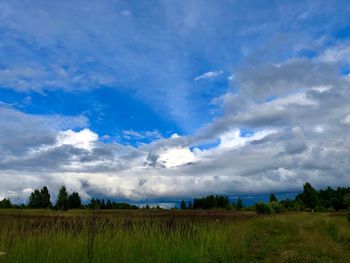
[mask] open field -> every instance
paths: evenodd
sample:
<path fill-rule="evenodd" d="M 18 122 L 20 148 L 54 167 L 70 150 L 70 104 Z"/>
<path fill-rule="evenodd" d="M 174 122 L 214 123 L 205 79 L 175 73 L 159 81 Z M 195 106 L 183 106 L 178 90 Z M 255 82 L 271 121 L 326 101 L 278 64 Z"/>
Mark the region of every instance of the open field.
<path fill-rule="evenodd" d="M 118 211 L 91 212 L 81 210 L 65 212 L 46 210 L 0 210 L 0 252 L 7 253 L 0 256 L 0 262 L 350 262 L 350 224 L 342 214 L 310 213 L 290 213 L 265 217 L 257 216 L 252 212 L 208 211 Z"/>

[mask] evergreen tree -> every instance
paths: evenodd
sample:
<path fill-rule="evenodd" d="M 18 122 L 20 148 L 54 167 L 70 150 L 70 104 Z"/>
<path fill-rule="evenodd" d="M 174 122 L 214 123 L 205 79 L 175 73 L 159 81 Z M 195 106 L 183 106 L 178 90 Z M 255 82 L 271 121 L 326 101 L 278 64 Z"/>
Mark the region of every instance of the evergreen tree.
<path fill-rule="evenodd" d="M 350 207 L 350 193 L 348 193 L 344 195 L 343 199 L 343 203 L 345 207 L 349 209 Z"/>
<path fill-rule="evenodd" d="M 31 208 L 41 208 L 41 195 L 39 190 L 37 189 L 35 189 L 34 192 L 32 192 L 29 198 L 29 201 L 28 206 Z"/>
<path fill-rule="evenodd" d="M 104 199 L 102 199 L 101 205 L 101 209 L 106 209 L 106 205 Z"/>
<path fill-rule="evenodd" d="M 70 196 L 69 194 L 68 201 L 69 205 L 69 209 L 76 209 L 81 207 L 81 199 L 78 193 L 77 192 L 73 192 Z"/>
<path fill-rule="evenodd" d="M 1 202 L 0 200 L 0 208 L 12 208 L 12 205 L 10 199 L 8 199 L 4 198 Z"/>
<path fill-rule="evenodd" d="M 110 200 L 107 200 L 106 205 L 106 209 L 112 209 L 112 204 Z"/>
<path fill-rule="evenodd" d="M 310 208 L 312 209 L 316 208 L 319 204 L 318 193 L 311 185 L 310 183 L 305 183 L 303 188 L 303 192 L 297 196 L 297 199 L 299 199 L 302 201 L 306 208 Z"/>
<path fill-rule="evenodd" d="M 101 209 L 101 199 L 100 201 L 97 197 L 96 202 L 95 208 L 97 209 Z"/>
<path fill-rule="evenodd" d="M 56 203 L 57 209 L 64 210 L 68 210 L 69 205 L 68 194 L 65 186 L 63 184 L 59 191 L 59 193 L 57 199 L 57 205 Z"/>
<path fill-rule="evenodd" d="M 40 201 L 41 199 L 40 204 L 41 202 L 40 207 L 43 208 L 47 208 L 51 207 L 50 195 L 47 187 L 45 186 L 41 189 L 40 194 Z"/>
<path fill-rule="evenodd" d="M 269 199 L 270 202 L 278 202 L 278 201 L 275 195 L 273 194 L 275 193 L 271 193 Z"/>
<path fill-rule="evenodd" d="M 188 205 L 188 209 L 193 209 L 192 201 L 189 201 Z"/>
<path fill-rule="evenodd" d="M 91 209 L 95 209 L 96 207 L 96 202 L 94 198 L 92 198 L 90 202 L 89 207 Z"/>
<path fill-rule="evenodd" d="M 242 202 L 241 198 L 238 198 L 236 206 L 237 210 L 239 210 L 243 208 L 243 200 Z"/>
<path fill-rule="evenodd" d="M 183 200 L 182 199 L 180 206 L 182 210 L 185 210 L 187 208 L 186 205 L 185 201 Z"/>

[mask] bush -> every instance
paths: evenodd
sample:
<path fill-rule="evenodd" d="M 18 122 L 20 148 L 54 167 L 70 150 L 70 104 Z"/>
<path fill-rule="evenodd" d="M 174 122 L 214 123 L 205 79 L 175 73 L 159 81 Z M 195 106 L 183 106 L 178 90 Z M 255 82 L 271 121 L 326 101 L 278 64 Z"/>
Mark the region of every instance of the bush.
<path fill-rule="evenodd" d="M 347 219 L 350 223 L 350 209 L 348 209 L 347 215 Z"/>
<path fill-rule="evenodd" d="M 285 210 L 281 204 L 277 202 L 271 202 L 270 205 L 271 209 L 275 212 L 277 213 L 281 213 L 285 211 Z"/>
<path fill-rule="evenodd" d="M 274 211 L 271 207 L 270 205 L 260 202 L 258 203 L 256 203 L 255 207 L 257 214 L 264 215 L 273 213 Z"/>
<path fill-rule="evenodd" d="M 332 207 L 328 208 L 324 208 L 323 211 L 324 212 L 329 212 L 330 213 L 335 212 L 335 209 Z"/>

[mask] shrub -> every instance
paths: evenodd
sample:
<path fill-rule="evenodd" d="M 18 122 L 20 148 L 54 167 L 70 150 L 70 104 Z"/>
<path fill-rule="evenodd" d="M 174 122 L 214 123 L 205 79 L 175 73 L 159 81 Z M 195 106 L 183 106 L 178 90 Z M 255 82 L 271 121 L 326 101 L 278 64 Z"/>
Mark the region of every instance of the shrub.
<path fill-rule="evenodd" d="M 347 219 L 350 223 L 350 209 L 348 209 L 347 215 Z"/>
<path fill-rule="evenodd" d="M 285 210 L 281 204 L 277 202 L 271 202 L 270 205 L 271 209 L 275 212 L 277 213 L 281 213 L 285 211 Z"/>
<path fill-rule="evenodd" d="M 258 204 L 257 202 L 255 206 L 257 214 L 263 215 L 263 214 L 267 215 L 265 214 L 270 214 L 274 212 L 270 205 L 260 202 Z"/>

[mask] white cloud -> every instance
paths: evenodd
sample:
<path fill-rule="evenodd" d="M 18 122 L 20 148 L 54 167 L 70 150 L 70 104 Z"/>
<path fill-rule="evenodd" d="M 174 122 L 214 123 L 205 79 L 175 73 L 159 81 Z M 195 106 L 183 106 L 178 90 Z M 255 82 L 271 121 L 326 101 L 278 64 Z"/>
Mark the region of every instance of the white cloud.
<path fill-rule="evenodd" d="M 93 146 L 93 145 L 98 139 L 98 135 L 90 130 L 88 129 L 84 129 L 78 132 L 72 131 L 73 130 L 60 131 L 57 136 L 57 145 L 60 146 L 65 145 L 69 145 L 73 146 L 77 148 L 88 150 L 92 150 Z"/>
<path fill-rule="evenodd" d="M 210 193 L 228 193 L 279 191 L 299 189 L 306 180 L 318 186 L 350 184 L 350 140 L 348 132 L 350 106 L 348 100 L 350 93 L 347 80 L 335 74 L 334 65 L 326 66 L 320 62 L 292 60 L 280 64 L 279 68 L 269 65 L 256 65 L 256 71 L 249 68 L 237 73 L 237 86 L 242 87 L 237 93 L 229 92 L 214 101 L 222 107 L 223 114 L 193 135 L 185 136 L 173 135 L 169 138 L 158 138 L 148 144 L 142 144 L 138 148 L 114 143 L 104 143 L 99 140 L 99 135 L 87 128 L 88 122 L 83 117 L 47 116 L 35 116 L 5 107 L 0 108 L 0 120 L 2 124 L 0 130 L 0 195 L 24 200 L 28 193 L 24 189 L 33 189 L 47 185 L 54 189 L 63 183 L 82 194 L 86 198 L 96 193 L 114 197 L 138 198 L 168 196 L 185 196 Z M 120 134 L 137 138 L 156 135 L 151 132 L 138 132 L 130 130 Z M 205 149 L 199 149 L 201 145 L 214 142 L 218 144 Z M 249 131 L 249 137 L 241 134 L 243 129 Z"/>
<path fill-rule="evenodd" d="M 203 79 L 210 79 L 215 78 L 219 76 L 225 72 L 221 70 L 219 71 L 211 71 L 203 73 L 203 74 L 196 77 L 193 79 L 196 81 Z"/>
<path fill-rule="evenodd" d="M 342 43 L 335 46 L 329 48 L 318 57 L 319 60 L 323 62 L 329 63 L 348 62 L 349 64 L 350 60 L 350 48 L 349 43 Z"/>
<path fill-rule="evenodd" d="M 159 157 L 158 162 L 163 163 L 166 168 L 174 167 L 184 165 L 195 162 L 197 159 L 190 149 L 189 148 L 185 148 L 175 147 L 177 148 L 172 148 L 168 149 L 163 152 L 159 153 Z"/>
<path fill-rule="evenodd" d="M 328 85 L 324 86 L 325 85 L 322 85 L 314 87 L 313 86 L 312 90 L 322 93 L 329 91 L 331 89 L 332 89 L 333 86 L 332 85 Z"/>

